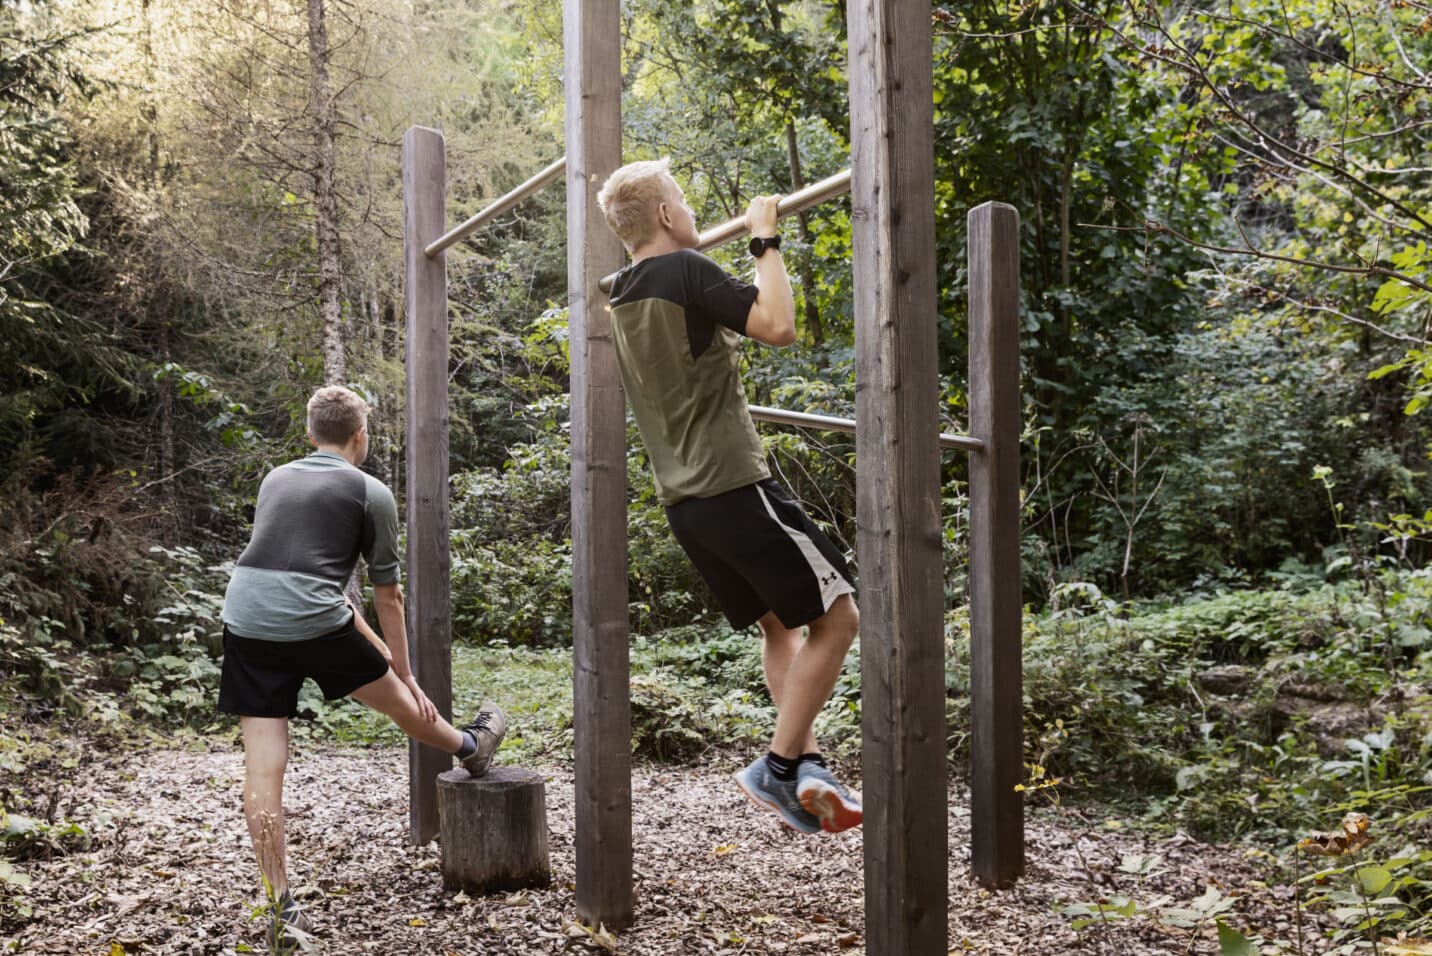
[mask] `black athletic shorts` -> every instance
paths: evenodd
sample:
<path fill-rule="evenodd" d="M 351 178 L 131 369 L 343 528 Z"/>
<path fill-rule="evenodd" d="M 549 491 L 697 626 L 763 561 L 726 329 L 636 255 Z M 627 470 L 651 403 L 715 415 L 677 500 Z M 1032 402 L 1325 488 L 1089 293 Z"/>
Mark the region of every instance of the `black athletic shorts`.
<path fill-rule="evenodd" d="M 777 481 L 769 479 L 710 497 L 685 499 L 665 509 L 675 537 L 694 563 L 733 627 L 747 628 L 771 610 L 788 629 L 806 625 L 825 614 L 840 595 L 855 592 L 844 556 Z"/>
<path fill-rule="evenodd" d="M 299 688 L 306 678 L 314 678 L 327 700 L 338 699 L 367 684 L 384 676 L 389 666 L 385 658 L 349 621 L 343 628 L 317 638 L 295 641 L 276 641 L 245 638 L 224 629 L 224 652 L 218 708 L 222 712 L 255 717 L 296 717 Z"/>

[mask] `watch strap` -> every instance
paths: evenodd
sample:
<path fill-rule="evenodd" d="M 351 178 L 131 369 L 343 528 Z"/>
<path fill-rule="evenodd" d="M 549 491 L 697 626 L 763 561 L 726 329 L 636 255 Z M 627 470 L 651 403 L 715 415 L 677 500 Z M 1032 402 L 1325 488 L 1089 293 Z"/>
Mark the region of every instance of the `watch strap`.
<path fill-rule="evenodd" d="M 748 245 L 748 250 L 753 257 L 758 258 L 762 255 L 769 249 L 779 249 L 781 240 L 779 235 L 768 237 L 752 237 Z"/>

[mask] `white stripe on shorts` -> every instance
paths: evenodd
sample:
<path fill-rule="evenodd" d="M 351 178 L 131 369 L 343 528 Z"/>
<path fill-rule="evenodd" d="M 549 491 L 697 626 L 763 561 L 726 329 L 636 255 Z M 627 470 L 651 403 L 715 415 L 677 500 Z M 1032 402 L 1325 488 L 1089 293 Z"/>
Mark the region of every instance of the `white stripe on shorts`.
<path fill-rule="evenodd" d="M 836 599 L 843 594 L 854 593 L 854 588 L 829 561 L 807 534 L 800 530 L 789 527 L 779 518 L 762 488 L 757 484 L 755 488 L 770 517 L 787 533 L 802 553 L 819 582 L 824 612 L 828 611 Z"/>

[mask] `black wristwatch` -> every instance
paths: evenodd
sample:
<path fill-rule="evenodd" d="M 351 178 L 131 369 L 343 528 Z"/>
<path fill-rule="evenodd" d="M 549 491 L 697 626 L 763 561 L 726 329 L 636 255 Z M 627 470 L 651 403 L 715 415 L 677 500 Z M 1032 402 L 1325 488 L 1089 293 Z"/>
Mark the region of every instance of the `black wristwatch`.
<path fill-rule="evenodd" d="M 767 249 L 779 249 L 781 240 L 780 235 L 769 237 L 752 237 L 749 242 L 748 249 L 752 257 L 759 258 L 764 254 Z"/>

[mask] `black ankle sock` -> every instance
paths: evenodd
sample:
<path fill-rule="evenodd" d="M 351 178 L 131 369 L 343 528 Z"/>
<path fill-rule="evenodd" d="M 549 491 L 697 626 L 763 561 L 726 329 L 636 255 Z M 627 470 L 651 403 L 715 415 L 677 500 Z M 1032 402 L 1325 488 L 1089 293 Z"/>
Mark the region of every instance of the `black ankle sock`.
<path fill-rule="evenodd" d="M 821 753 L 817 752 L 801 754 L 797 760 L 798 764 L 806 762 L 813 763 L 824 768 L 828 766 Z"/>
<path fill-rule="evenodd" d="M 794 780 L 796 775 L 796 768 L 800 758 L 788 758 L 780 756 L 773 752 L 768 752 L 766 758 L 767 764 L 773 775 L 780 781 L 787 782 Z"/>
<path fill-rule="evenodd" d="M 477 743 L 475 737 L 470 731 L 463 730 L 459 732 L 462 734 L 463 742 L 455 755 L 459 759 L 463 759 L 473 754 L 477 751 Z"/>

